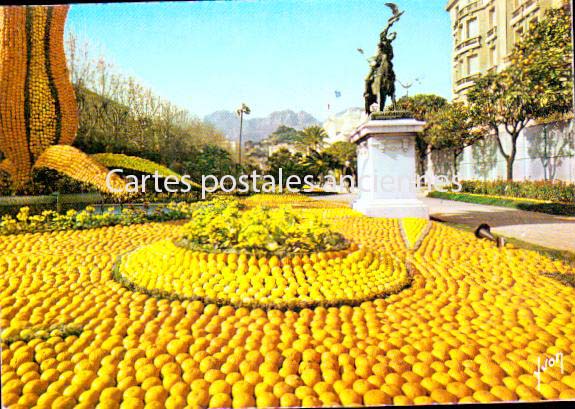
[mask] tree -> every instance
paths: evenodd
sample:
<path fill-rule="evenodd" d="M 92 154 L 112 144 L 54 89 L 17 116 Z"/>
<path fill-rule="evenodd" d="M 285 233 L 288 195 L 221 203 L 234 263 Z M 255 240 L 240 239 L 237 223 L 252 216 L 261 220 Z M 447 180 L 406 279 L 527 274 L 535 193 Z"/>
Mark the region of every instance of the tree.
<path fill-rule="evenodd" d="M 243 120 L 243 116 L 251 114 L 251 109 L 244 103 L 243 102 L 237 110 L 236 109 L 236 114 L 239 116 L 240 120 L 239 138 L 238 145 L 238 165 L 241 166 L 242 162 L 242 138 Z"/>
<path fill-rule="evenodd" d="M 401 97 L 397 102 L 397 109 L 411 112 L 415 119 L 426 122 L 432 113 L 436 112 L 447 104 L 447 100 L 440 96 L 432 94 L 418 94 L 411 97 L 407 96 Z M 428 145 L 425 133 L 417 134 L 415 142 L 418 155 L 419 169 L 425 169 L 425 161 L 432 147 Z"/>
<path fill-rule="evenodd" d="M 306 168 L 303 163 L 303 155 L 298 152 L 292 154 L 288 149 L 282 148 L 271 155 L 268 159 L 269 173 L 275 177 L 277 183 L 285 184 L 289 176 L 294 175 L 299 176 L 302 183 L 306 173 Z M 279 181 L 279 169 L 282 169 L 283 180 Z M 293 183 L 292 186 L 296 186 Z"/>
<path fill-rule="evenodd" d="M 498 74 L 489 73 L 479 78 L 467 95 L 474 116 L 479 123 L 489 128 L 495 136 L 500 152 L 507 162 L 507 180 L 513 180 L 513 167 L 517 151 L 517 139 L 530 121 L 540 119 L 556 113 L 564 113 L 570 110 L 573 104 L 571 63 L 573 53 L 570 36 L 570 23 L 568 13 L 562 9 L 553 9 L 547 11 L 543 20 L 530 26 L 529 33 L 517 44 L 512 52 L 510 66 Z M 504 128 L 510 140 L 508 151 L 504 147 L 500 127 Z"/>
<path fill-rule="evenodd" d="M 247 165 L 254 167 L 261 167 L 263 163 L 267 160 L 268 156 L 268 150 L 263 143 L 259 142 L 250 141 L 246 141 L 245 146 L 245 155 L 248 160 Z"/>
<path fill-rule="evenodd" d="M 350 142 L 344 141 L 339 141 L 334 143 L 325 149 L 324 152 L 333 156 L 337 162 L 338 166 L 341 168 L 342 174 L 345 174 L 345 171 L 348 165 L 354 178 L 355 178 L 357 173 L 357 149 L 356 145 Z"/>
<path fill-rule="evenodd" d="M 328 137 L 327 132 L 321 126 L 315 125 L 306 128 L 302 131 L 301 131 L 299 139 L 295 145 L 302 149 L 309 155 L 312 151 L 319 152 L 322 147 L 323 147 L 325 139 Z"/>
<path fill-rule="evenodd" d="M 529 81 L 536 93 L 540 94 L 539 103 L 540 115 L 545 116 L 556 113 L 563 113 L 573 107 L 573 78 L 572 63 L 573 57 L 570 7 L 566 7 L 547 10 L 542 21 L 531 25 L 529 30 L 513 50 L 511 57 L 512 67 L 516 67 L 519 73 L 524 73 L 524 80 Z"/>
<path fill-rule="evenodd" d="M 313 176 L 315 181 L 317 181 L 322 185 L 325 177 L 330 171 L 339 167 L 339 163 L 334 156 L 324 151 L 324 152 L 311 151 L 310 155 L 305 155 L 302 159 L 302 164 L 306 171 L 306 173 Z"/>
<path fill-rule="evenodd" d="M 411 112 L 415 119 L 422 121 L 427 120 L 428 116 L 434 112 L 436 112 L 447 104 L 447 100 L 440 96 L 433 94 L 418 94 L 411 97 L 407 96 L 401 97 L 397 102 L 397 110 L 405 110 Z"/>
<path fill-rule="evenodd" d="M 281 143 L 290 144 L 294 144 L 300 141 L 302 137 L 301 132 L 293 128 L 284 125 L 280 125 L 276 130 L 268 136 L 267 141 L 270 144 L 283 144 Z"/>
<path fill-rule="evenodd" d="M 72 32 L 67 39 L 67 61 L 77 100 L 79 115 L 79 125 L 75 146 L 89 153 L 109 152 L 140 156 L 170 166 L 181 166 L 188 158 L 192 158 L 207 144 L 216 145 L 226 150 L 230 148 L 230 143 L 221 132 L 217 131 L 214 126 L 204 122 L 187 111 L 159 97 L 151 90 L 143 86 L 136 80 L 123 74 L 116 69 L 101 56 L 93 57 L 90 44 L 86 42 L 80 43 Z"/>
<path fill-rule="evenodd" d="M 454 102 L 445 106 L 430 116 L 427 126 L 426 133 L 426 139 L 428 143 L 436 149 L 449 149 L 452 153 L 453 174 L 457 176 L 458 170 L 458 161 L 465 148 L 473 144 L 482 138 L 484 134 L 483 130 L 477 127 L 471 115 L 469 107 L 461 102 Z"/>
<path fill-rule="evenodd" d="M 232 174 L 236 167 L 236 165 L 230 153 L 226 150 L 216 145 L 208 144 L 200 148 L 194 156 L 194 160 L 189 160 L 183 163 L 186 173 L 190 174 L 192 180 L 201 180 L 203 175 L 213 175 L 219 178 L 225 175 Z"/>

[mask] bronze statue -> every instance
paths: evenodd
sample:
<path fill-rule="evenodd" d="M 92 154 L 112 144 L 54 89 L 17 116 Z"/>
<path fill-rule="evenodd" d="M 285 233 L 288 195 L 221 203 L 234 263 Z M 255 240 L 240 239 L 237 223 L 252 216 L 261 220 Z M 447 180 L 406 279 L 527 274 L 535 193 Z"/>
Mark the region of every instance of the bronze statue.
<path fill-rule="evenodd" d="M 393 68 L 393 50 L 392 43 L 396 37 L 396 32 L 388 33 L 394 23 L 398 21 L 400 17 L 404 12 L 399 10 L 395 4 L 391 3 L 385 3 L 392 11 L 393 15 L 389 18 L 386 28 L 381 32 L 376 55 L 369 60 L 370 66 L 370 71 L 365 80 L 365 89 L 364 93 L 365 103 L 365 113 L 370 114 L 372 105 L 377 102 L 379 105 L 379 111 L 383 112 L 387 97 L 391 97 L 392 103 L 395 107 L 395 74 Z"/>

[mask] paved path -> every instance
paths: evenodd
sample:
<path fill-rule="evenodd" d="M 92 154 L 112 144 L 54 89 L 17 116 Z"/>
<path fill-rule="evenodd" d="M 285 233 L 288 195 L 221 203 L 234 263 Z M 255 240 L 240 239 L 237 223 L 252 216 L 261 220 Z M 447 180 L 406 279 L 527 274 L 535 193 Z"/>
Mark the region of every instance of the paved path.
<path fill-rule="evenodd" d="M 429 207 L 431 216 L 437 220 L 476 227 L 482 223 L 486 223 L 493 227 L 492 231 L 503 236 L 515 238 L 527 242 L 545 247 L 575 252 L 575 217 L 555 216 L 541 213 L 525 211 L 502 207 L 475 204 L 424 197 L 419 198 Z M 352 193 L 319 197 L 317 199 L 352 202 L 355 197 Z"/>

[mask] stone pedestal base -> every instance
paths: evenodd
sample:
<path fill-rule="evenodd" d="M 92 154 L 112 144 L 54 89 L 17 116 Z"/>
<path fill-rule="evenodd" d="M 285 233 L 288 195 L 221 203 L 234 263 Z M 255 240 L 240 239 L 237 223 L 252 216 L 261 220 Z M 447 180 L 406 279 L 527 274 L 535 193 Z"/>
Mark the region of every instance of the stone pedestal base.
<path fill-rule="evenodd" d="M 403 218 L 408 217 L 429 218 L 428 209 L 416 196 L 416 151 L 415 140 L 418 133 L 422 132 L 425 123 L 412 119 L 395 119 L 391 120 L 371 120 L 359 126 L 349 140 L 358 145 L 358 182 L 359 196 L 353 206 L 354 209 L 370 217 Z"/>
<path fill-rule="evenodd" d="M 359 200 L 353 203 L 353 209 L 358 211 L 369 217 L 402 218 L 411 217 L 429 219 L 429 209 L 420 201 L 416 199 L 379 199 L 370 201 Z"/>

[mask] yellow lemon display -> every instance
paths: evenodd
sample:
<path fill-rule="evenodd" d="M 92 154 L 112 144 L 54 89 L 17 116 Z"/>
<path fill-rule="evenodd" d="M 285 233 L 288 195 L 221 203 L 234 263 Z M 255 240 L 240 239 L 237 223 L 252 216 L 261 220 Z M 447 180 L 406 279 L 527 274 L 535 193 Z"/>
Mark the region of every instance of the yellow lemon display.
<path fill-rule="evenodd" d="M 170 240 L 163 240 L 136 250 L 122 257 L 116 271 L 116 277 L 121 282 L 152 295 L 161 295 L 183 300 L 200 300 L 206 303 L 229 304 L 236 306 L 287 308 L 301 308 L 319 306 L 358 305 L 363 302 L 395 293 L 408 286 L 411 280 L 408 270 L 397 258 L 382 252 L 373 252 L 352 246 L 347 250 L 306 255 L 301 262 L 299 257 L 284 258 L 277 266 L 270 267 L 271 261 L 268 257 L 251 258 L 254 264 L 239 264 L 235 261 L 219 262 L 209 254 L 180 247 Z"/>
<path fill-rule="evenodd" d="M 122 408 L 340 406 L 524 400 L 572 399 L 575 395 L 575 289 L 540 273 L 573 274 L 573 267 L 536 252 L 507 247 L 501 249 L 468 233 L 435 223 L 364 217 L 348 209 L 293 195 L 275 204 L 280 207 L 288 203 L 303 217 L 319 217 L 357 247 L 334 251 L 316 251 L 295 255 L 213 254 L 176 245 L 185 230 L 182 221 L 4 235 L 0 236 L 0 316 L 2 360 L 2 399 L 6 407 L 118 407 Z M 541 387 L 534 375 L 539 357 L 542 362 L 561 353 L 564 374 L 558 364 L 541 373 Z M 249 198 L 253 208 L 262 202 L 273 206 L 276 195 Z M 400 292 L 385 292 L 408 276 L 411 283 Z M 402 230 L 411 230 L 417 247 L 403 237 Z"/>

